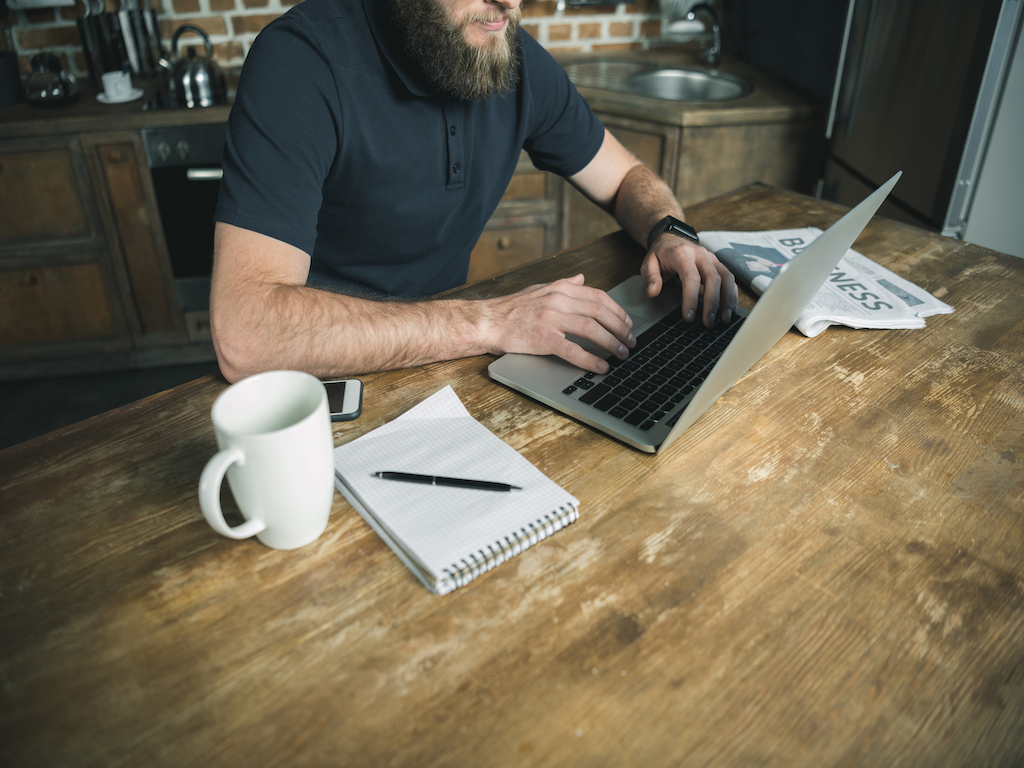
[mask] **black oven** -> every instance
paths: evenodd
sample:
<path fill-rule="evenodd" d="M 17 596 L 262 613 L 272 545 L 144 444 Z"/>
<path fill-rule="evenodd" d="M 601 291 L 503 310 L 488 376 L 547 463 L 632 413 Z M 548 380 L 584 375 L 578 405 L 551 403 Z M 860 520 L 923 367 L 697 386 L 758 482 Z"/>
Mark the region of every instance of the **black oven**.
<path fill-rule="evenodd" d="M 171 263 L 176 288 L 183 313 L 206 310 L 209 306 L 214 224 L 213 219 L 222 174 L 221 157 L 225 139 L 225 125 L 221 123 L 148 129 L 143 129 L 142 134 L 148 165 L 150 169 Z"/>

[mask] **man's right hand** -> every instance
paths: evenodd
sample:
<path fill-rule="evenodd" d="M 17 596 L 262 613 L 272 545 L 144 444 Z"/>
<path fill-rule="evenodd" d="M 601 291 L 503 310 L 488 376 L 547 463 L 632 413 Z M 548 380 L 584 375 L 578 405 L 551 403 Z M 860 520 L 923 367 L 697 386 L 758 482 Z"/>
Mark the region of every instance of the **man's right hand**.
<path fill-rule="evenodd" d="M 513 352 L 543 355 L 553 354 L 581 368 L 598 373 L 606 373 L 610 367 L 605 360 L 588 352 L 566 337 L 571 334 L 591 342 L 620 359 L 625 359 L 636 341 L 631 331 L 632 321 L 629 315 L 603 291 L 583 285 L 585 277 L 581 274 L 548 284 L 536 285 L 510 295 L 481 302 L 487 351 L 494 354 Z"/>

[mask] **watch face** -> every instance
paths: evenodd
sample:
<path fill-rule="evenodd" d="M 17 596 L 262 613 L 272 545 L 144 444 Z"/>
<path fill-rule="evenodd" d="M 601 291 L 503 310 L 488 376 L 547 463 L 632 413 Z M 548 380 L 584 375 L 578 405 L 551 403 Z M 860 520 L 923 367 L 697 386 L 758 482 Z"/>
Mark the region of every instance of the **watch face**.
<path fill-rule="evenodd" d="M 674 233 L 682 235 L 696 242 L 700 241 L 694 229 L 686 223 L 680 222 L 671 224 L 668 229 Z"/>
<path fill-rule="evenodd" d="M 696 243 L 700 242 L 695 230 L 689 225 L 671 216 L 667 216 L 656 224 L 649 235 L 648 240 L 648 250 L 652 245 L 654 240 L 661 234 L 666 232 L 685 237 Z"/>

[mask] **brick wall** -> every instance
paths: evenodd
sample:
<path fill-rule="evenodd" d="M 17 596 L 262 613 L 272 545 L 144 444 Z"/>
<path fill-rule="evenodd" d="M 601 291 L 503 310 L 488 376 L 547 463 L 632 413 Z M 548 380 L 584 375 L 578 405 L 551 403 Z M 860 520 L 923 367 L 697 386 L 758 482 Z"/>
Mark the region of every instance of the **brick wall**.
<path fill-rule="evenodd" d="M 657 0 L 635 0 L 630 4 L 586 6 L 558 11 L 555 0 L 525 0 L 523 27 L 545 47 L 554 51 L 589 51 L 643 49 L 661 32 Z M 266 24 L 296 4 L 296 0 L 149 0 L 159 19 L 164 47 L 168 50 L 173 32 L 184 23 L 196 24 L 206 31 L 214 45 L 214 56 L 229 75 L 229 88 L 254 38 Z M 34 54 L 44 51 L 57 53 L 71 72 L 80 77 L 86 76 L 87 70 L 76 24 L 86 11 L 81 0 L 73 6 L 29 10 L 9 11 L 10 22 L 23 74 L 30 71 L 29 61 Z M 116 0 L 106 0 L 107 11 L 117 10 Z"/>

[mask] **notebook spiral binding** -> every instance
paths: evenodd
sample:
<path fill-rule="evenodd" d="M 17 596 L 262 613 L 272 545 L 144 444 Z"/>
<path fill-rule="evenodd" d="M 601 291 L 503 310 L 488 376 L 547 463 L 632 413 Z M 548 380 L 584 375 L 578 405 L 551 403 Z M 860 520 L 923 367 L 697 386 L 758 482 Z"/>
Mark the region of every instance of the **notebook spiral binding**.
<path fill-rule="evenodd" d="M 468 555 L 460 561 L 443 570 L 444 576 L 441 587 L 446 586 L 444 582 L 453 582 L 456 588 L 463 586 L 487 571 L 530 547 L 578 519 L 579 515 L 578 509 L 572 503 L 560 507 L 557 513 L 545 513 L 543 517 L 512 533 L 486 547 Z"/>

